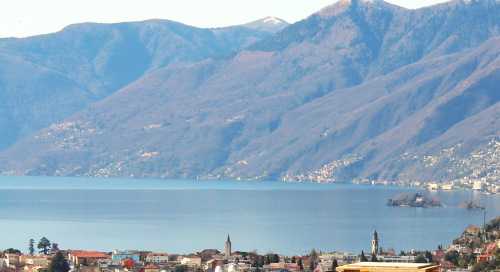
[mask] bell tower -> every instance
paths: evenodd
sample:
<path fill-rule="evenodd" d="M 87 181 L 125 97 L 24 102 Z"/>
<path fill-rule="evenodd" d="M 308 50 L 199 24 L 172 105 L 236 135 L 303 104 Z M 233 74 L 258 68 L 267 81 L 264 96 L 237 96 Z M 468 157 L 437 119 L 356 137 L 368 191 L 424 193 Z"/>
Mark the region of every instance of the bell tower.
<path fill-rule="evenodd" d="M 378 252 L 379 247 L 378 242 L 378 235 L 376 231 L 376 229 L 373 235 L 372 244 L 372 254 L 375 254 L 375 256 Z"/>
<path fill-rule="evenodd" d="M 231 243 L 229 235 L 229 233 L 227 239 L 226 243 L 225 252 L 225 256 L 227 257 L 231 256 Z"/>

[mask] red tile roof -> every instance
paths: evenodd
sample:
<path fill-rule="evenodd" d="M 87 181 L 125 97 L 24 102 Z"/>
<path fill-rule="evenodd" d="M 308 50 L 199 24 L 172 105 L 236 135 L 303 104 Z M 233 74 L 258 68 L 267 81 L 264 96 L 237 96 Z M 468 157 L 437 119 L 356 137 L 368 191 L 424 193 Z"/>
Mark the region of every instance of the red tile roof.
<path fill-rule="evenodd" d="M 148 256 L 169 256 L 169 253 L 149 253 Z"/>
<path fill-rule="evenodd" d="M 143 269 L 161 269 L 157 266 L 152 264 L 148 266 Z"/>
<path fill-rule="evenodd" d="M 73 256 L 80 258 L 107 258 L 109 257 L 106 253 L 93 251 L 74 251 L 70 253 L 68 253 L 72 256 Z"/>
<path fill-rule="evenodd" d="M 481 229 L 476 226 L 474 226 L 468 229 L 469 230 L 479 230 Z"/>

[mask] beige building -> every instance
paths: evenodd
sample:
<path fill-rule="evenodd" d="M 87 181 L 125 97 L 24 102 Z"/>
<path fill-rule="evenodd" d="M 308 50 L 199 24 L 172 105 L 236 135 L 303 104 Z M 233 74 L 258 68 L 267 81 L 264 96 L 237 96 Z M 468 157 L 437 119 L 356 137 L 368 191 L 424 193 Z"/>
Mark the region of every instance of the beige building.
<path fill-rule="evenodd" d="M 186 257 L 182 258 L 181 263 L 181 265 L 194 265 L 198 267 L 201 267 L 202 262 L 201 257 L 197 256 L 189 256 L 191 257 Z"/>
<path fill-rule="evenodd" d="M 358 263 L 342 266 L 336 268 L 336 272 L 440 272 L 439 266 L 433 264 L 421 263 L 391 263 L 369 262 L 362 262 Z"/>
<path fill-rule="evenodd" d="M 26 259 L 26 264 L 31 265 L 46 267 L 48 263 L 48 257 L 44 255 L 39 255 L 37 256 L 31 256 L 27 258 Z"/>

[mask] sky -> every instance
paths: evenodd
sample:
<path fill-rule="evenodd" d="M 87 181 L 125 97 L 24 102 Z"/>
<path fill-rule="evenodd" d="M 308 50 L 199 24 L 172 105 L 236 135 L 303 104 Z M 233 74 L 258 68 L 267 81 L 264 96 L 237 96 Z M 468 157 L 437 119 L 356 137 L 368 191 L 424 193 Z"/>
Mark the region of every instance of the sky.
<path fill-rule="evenodd" d="M 86 22 L 107 23 L 138 21 L 150 19 L 167 19 L 202 28 L 220 27 L 243 24 L 269 16 L 277 17 L 291 23 L 298 21 L 329 5 L 333 4 L 338 0 L 0 0 L 0 38 L 9 37 L 25 37 L 56 32 L 71 24 Z M 438 3 L 445 0 L 388 0 L 386 1 L 404 7 L 413 9 Z"/>

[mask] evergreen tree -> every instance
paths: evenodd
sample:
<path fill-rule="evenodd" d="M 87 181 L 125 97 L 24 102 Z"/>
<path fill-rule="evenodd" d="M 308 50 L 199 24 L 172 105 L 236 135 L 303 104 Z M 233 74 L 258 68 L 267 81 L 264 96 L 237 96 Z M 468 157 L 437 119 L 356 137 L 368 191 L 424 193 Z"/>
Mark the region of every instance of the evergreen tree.
<path fill-rule="evenodd" d="M 271 262 L 269 256 L 270 255 L 266 255 L 265 261 L 265 265 L 269 265 Z"/>
<path fill-rule="evenodd" d="M 280 261 L 278 254 L 274 254 L 273 257 L 273 263 L 279 263 Z"/>
<path fill-rule="evenodd" d="M 334 259 L 332 263 L 332 271 L 335 271 L 338 266 L 338 263 L 336 259 Z"/>
<path fill-rule="evenodd" d="M 40 248 L 39 253 L 47 254 L 51 247 L 51 243 L 46 237 L 42 237 L 37 246 L 37 247 L 39 250 Z"/>
<path fill-rule="evenodd" d="M 260 272 L 260 270 L 258 266 L 257 266 L 255 270 L 253 271 L 256 272 Z"/>
<path fill-rule="evenodd" d="M 258 260 L 254 260 L 253 264 L 252 262 L 252 267 L 259 267 L 259 265 Z"/>
<path fill-rule="evenodd" d="M 416 263 L 427 263 L 427 259 L 422 255 L 418 255 L 414 260 L 413 262 Z"/>
<path fill-rule="evenodd" d="M 368 260 L 365 255 L 363 250 L 362 249 L 360 260 L 360 262 L 367 262 Z"/>
<path fill-rule="evenodd" d="M 296 263 L 296 259 L 294 255 L 291 260 L 291 263 Z"/>
<path fill-rule="evenodd" d="M 64 257 L 60 251 L 56 252 L 56 253 L 47 267 L 46 272 L 68 272 L 70 269 L 69 265 L 67 261 Z"/>
<path fill-rule="evenodd" d="M 264 263 L 264 259 L 261 255 L 259 258 L 259 267 L 263 267 Z"/>
<path fill-rule="evenodd" d="M 425 258 L 430 262 L 428 263 L 433 263 L 433 259 L 432 254 L 428 251 L 425 252 Z"/>
<path fill-rule="evenodd" d="M 378 260 L 375 254 L 372 254 L 371 257 L 370 261 L 373 262 L 378 262 Z"/>
<path fill-rule="evenodd" d="M 309 262 L 311 265 L 311 262 L 314 268 L 314 265 L 317 260 L 317 254 L 314 248 L 313 248 L 310 253 L 309 256 Z"/>
<path fill-rule="evenodd" d="M 298 267 L 299 265 L 300 271 L 303 271 L 304 270 L 301 258 L 300 257 L 297 263 Z"/>
<path fill-rule="evenodd" d="M 34 239 L 30 239 L 29 244 L 29 255 L 33 256 L 35 252 L 34 245 Z"/>
<path fill-rule="evenodd" d="M 309 271 L 314 271 L 315 267 L 314 262 L 309 261 Z"/>

